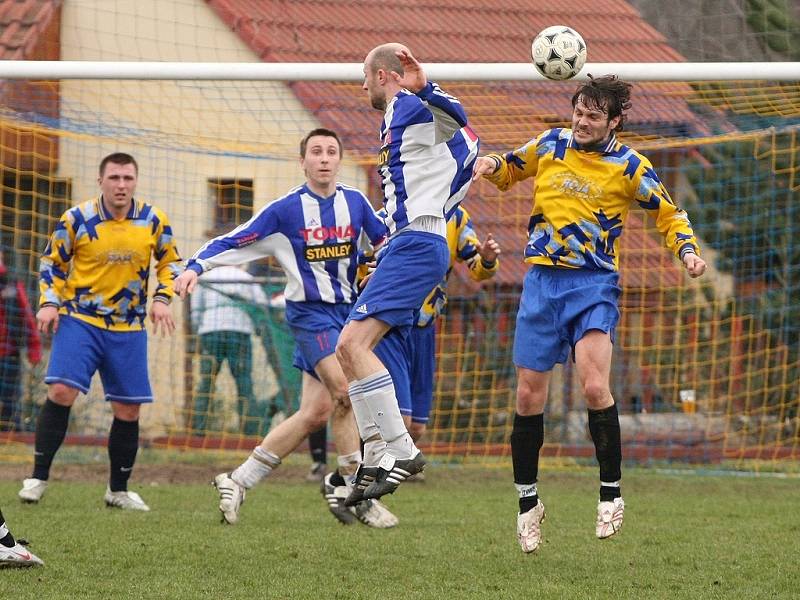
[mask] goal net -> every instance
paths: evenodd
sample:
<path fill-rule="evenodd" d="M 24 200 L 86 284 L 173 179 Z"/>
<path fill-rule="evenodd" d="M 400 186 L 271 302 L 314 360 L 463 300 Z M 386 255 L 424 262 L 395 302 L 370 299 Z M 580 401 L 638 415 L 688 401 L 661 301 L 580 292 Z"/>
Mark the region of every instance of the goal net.
<path fill-rule="evenodd" d="M 641 461 L 730 464 L 743 469 L 789 469 L 800 455 L 800 172 L 800 75 L 764 80 L 653 81 L 646 69 L 641 71 L 623 140 L 649 157 L 678 204 L 689 212 L 710 269 L 704 278 L 689 281 L 644 212 L 632 210 L 622 240 L 622 316 L 614 351 L 612 391 L 620 408 L 625 457 Z M 78 79 L 50 75 L 35 79 L 0 79 L 0 239 L 8 289 L 17 281 L 36 310 L 38 260 L 57 219 L 68 207 L 96 195 L 99 159 L 115 150 L 133 154 L 140 166 L 138 194 L 167 213 L 185 259 L 211 235 L 231 228 L 302 181 L 297 145 L 304 134 L 318 125 L 335 129 L 343 138 L 346 153 L 339 180 L 366 191 L 376 206 L 381 197 L 374 170 L 380 113 L 371 109 L 356 77 L 333 78 L 337 65 L 321 66 L 312 80 Z M 330 3 L 337 11 L 314 16 L 311 3 L 266 2 L 272 21 L 235 11 L 240 2 L 52 2 L 27 23 L 32 42 L 9 59 L 223 62 L 359 62 L 368 48 L 385 40 L 385 31 L 359 37 L 347 25 L 361 19 L 342 3 Z M 465 202 L 480 238 L 491 232 L 504 249 L 498 276 L 478 287 L 457 265 L 448 287 L 449 307 L 439 322 L 434 404 L 424 448 L 442 459 L 490 462 L 506 456 L 514 411 L 515 375 L 511 354 L 516 309 L 526 268 L 521 259 L 532 200 L 530 181 L 501 194 L 486 182 L 477 182 Z M 248 373 L 232 370 L 223 348 L 199 336 L 188 303 L 175 302 L 178 330 L 172 338 L 149 337 L 150 373 L 157 401 L 143 411 L 142 434 L 151 445 L 176 449 L 251 448 L 276 418 L 298 409 L 299 375 L 291 366 L 293 343 L 279 306 L 283 275 L 272 261 L 249 267 L 270 303 L 226 297 L 253 325 Z M 568 126 L 575 83 L 520 79 L 442 81 L 442 86 L 462 100 L 485 151 L 511 151 L 545 128 Z M 642 55 L 666 63 L 693 60 L 742 60 L 675 33 L 674 44 L 656 31 L 660 15 L 619 1 L 619 14 L 642 29 L 635 40 L 621 26 L 619 40 L 612 43 L 577 16 L 568 24 L 584 34 L 591 61 L 626 62 Z M 33 351 L 1 357 L 8 409 L 0 436 L 0 451 L 23 456 L 46 392 L 42 383 L 50 342 L 42 338 L 42 360 L 32 365 Z M 546 455 L 569 461 L 594 455 L 585 425 L 586 411 L 573 363 L 556 368 L 546 410 Z M 486 18 L 482 31 L 511 32 L 501 47 L 484 54 L 456 39 L 428 44 L 419 32 L 403 36 L 424 62 L 523 61 L 533 33 L 561 17 L 531 16 L 523 32 L 514 17 L 501 13 Z M 736 32 L 766 60 L 793 60 L 800 29 L 793 7 L 786 2 L 784 29 L 775 28 L 773 12 L 746 12 Z M 98 379 L 74 408 L 68 441 L 104 440 L 111 420 Z M 3 294 L 6 328 L 18 347 L 36 348 L 17 294 Z M 420 26 L 443 27 L 419 10 L 412 13 Z M 374 18 L 382 4 L 367 2 L 364 9 Z"/>

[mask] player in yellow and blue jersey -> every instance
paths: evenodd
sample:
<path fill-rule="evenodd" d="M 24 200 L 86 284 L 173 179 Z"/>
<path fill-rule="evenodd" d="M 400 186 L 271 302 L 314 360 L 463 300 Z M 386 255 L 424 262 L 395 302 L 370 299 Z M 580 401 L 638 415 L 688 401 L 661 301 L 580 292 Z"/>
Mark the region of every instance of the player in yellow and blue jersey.
<path fill-rule="evenodd" d="M 100 164 L 98 182 L 102 194 L 65 212 L 57 224 L 41 259 L 40 276 L 40 308 L 37 314 L 38 328 L 45 333 L 53 332 L 53 343 L 45 382 L 48 386 L 47 397 L 36 424 L 34 466 L 32 477 L 24 481 L 18 496 L 25 502 L 38 503 L 45 491 L 52 461 L 65 437 L 71 408 L 80 391 L 87 394 L 93 373 L 100 372 L 106 399 L 110 402 L 114 416 L 109 435 L 110 480 L 105 496 L 105 504 L 125 509 L 150 510 L 137 493 L 128 491 L 128 482 L 138 450 L 140 405 L 153 400 L 148 373 L 145 320 L 151 262 L 155 258 L 158 282 L 152 299 L 150 315 L 156 333 L 171 334 L 175 327 L 169 304 L 173 295 L 173 280 L 180 271 L 180 259 L 167 218 L 161 210 L 133 196 L 139 177 L 135 158 L 122 152 L 104 157 Z"/>
<path fill-rule="evenodd" d="M 482 156 L 475 162 L 474 179 L 483 176 L 503 191 L 530 177 L 535 177 L 533 210 L 529 221 L 525 260 L 532 265 L 525 278 L 516 324 L 514 356 L 518 376 L 515 418 L 511 438 L 512 460 L 520 510 L 517 521 L 518 540 L 524 552 L 534 552 L 540 544 L 544 508 L 538 497 L 537 484 L 539 452 L 543 442 L 543 416 L 552 366 L 565 362 L 571 349 L 587 403 L 589 427 L 600 468 L 600 498 L 597 509 L 596 534 L 601 540 L 616 534 L 622 525 L 624 506 L 620 491 L 621 449 L 618 413 L 610 389 L 610 367 L 615 328 L 619 320 L 618 243 L 629 209 L 635 204 L 652 214 L 668 248 L 681 260 L 691 278 L 701 276 L 707 267 L 699 255 L 698 244 L 686 213 L 675 205 L 647 158 L 619 141 L 614 132 L 622 131 L 626 112 L 630 108 L 630 84 L 607 75 L 580 85 L 573 97 L 572 129 L 549 129 L 520 148 L 507 153 Z"/>
<path fill-rule="evenodd" d="M 387 336 L 375 347 L 375 353 L 385 365 L 405 358 L 408 363 L 408 392 L 398 393 L 399 406 L 413 441 L 417 442 L 425 432 L 433 399 L 433 387 L 435 368 L 436 327 L 435 322 L 447 305 L 447 281 L 456 262 L 464 263 L 468 268 L 469 276 L 475 281 L 484 281 L 494 276 L 499 267 L 500 246 L 489 233 L 482 244 L 479 240 L 468 211 L 460 204 L 448 218 L 446 236 L 450 256 L 449 267 L 445 277 L 428 295 L 419 311 L 415 326 L 411 328 L 405 343 L 396 336 Z M 407 383 L 396 381 L 403 376 L 399 372 L 393 379 L 396 387 Z"/>

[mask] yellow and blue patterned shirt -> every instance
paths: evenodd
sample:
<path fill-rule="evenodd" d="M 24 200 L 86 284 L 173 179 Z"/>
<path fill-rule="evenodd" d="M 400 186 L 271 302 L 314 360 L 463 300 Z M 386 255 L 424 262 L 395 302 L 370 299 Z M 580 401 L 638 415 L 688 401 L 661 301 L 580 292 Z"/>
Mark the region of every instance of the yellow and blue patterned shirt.
<path fill-rule="evenodd" d="M 479 240 L 476 234 L 469 214 L 463 206 L 459 205 L 449 218 L 447 222 L 447 240 L 450 253 L 450 259 L 448 271 L 440 284 L 432 290 L 422 305 L 417 323 L 417 327 L 425 327 L 430 325 L 443 311 L 447 303 L 446 285 L 451 272 L 456 261 L 466 263 L 471 278 L 477 282 L 491 278 L 496 272 L 499 266 L 499 259 L 488 266 L 483 260 L 478 252 Z"/>
<path fill-rule="evenodd" d="M 523 146 L 504 155 L 489 155 L 499 160 L 497 172 L 484 176 L 504 192 L 520 180 L 535 177 L 533 207 L 528 227 L 529 239 L 525 251 L 525 261 L 529 263 L 571 268 L 619 270 L 618 241 L 629 210 L 633 202 L 654 215 L 657 228 L 664 237 L 668 247 L 680 258 L 688 251 L 700 253 L 687 213 L 676 206 L 647 158 L 620 142 L 613 135 L 602 148 L 584 149 L 573 140 L 572 130 L 557 128 L 545 131 Z"/>
<path fill-rule="evenodd" d="M 59 313 L 71 316 L 98 327 L 116 331 L 143 330 L 146 313 L 147 291 L 152 256 L 156 261 L 157 285 L 153 299 L 169 303 L 173 295 L 173 279 L 181 272 L 180 259 L 167 218 L 161 210 L 135 198 L 125 219 L 115 220 L 105 208 L 100 197 L 78 205 L 65 212 L 57 224 L 41 259 L 40 268 L 40 306 L 51 305 L 60 307 Z"/>

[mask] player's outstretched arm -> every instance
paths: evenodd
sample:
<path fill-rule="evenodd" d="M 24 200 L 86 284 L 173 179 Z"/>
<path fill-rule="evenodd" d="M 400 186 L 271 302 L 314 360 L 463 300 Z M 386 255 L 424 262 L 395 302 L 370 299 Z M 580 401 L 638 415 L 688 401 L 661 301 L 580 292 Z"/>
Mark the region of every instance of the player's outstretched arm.
<path fill-rule="evenodd" d="M 173 285 L 174 292 L 180 297 L 183 298 L 188 294 L 192 293 L 197 285 L 198 275 L 193 269 L 187 269 L 174 280 Z"/>
<path fill-rule="evenodd" d="M 172 314 L 171 306 L 165 302 L 157 299 L 153 300 L 150 312 L 150 318 L 154 326 L 154 332 L 156 335 L 161 331 L 162 337 L 170 335 L 175 331 L 175 323 Z"/>

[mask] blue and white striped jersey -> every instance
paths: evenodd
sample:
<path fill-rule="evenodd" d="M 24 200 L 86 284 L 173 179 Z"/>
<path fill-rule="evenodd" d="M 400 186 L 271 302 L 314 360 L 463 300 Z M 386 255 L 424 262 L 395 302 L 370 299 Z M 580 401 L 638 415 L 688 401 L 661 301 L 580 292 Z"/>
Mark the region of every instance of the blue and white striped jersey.
<path fill-rule="evenodd" d="M 378 158 L 378 167 L 384 194 L 384 206 L 389 216 L 386 221 L 391 234 L 401 230 L 418 217 L 428 215 L 446 218 L 464 197 L 471 183 L 472 167 L 479 150 L 479 139 L 468 125 L 466 114 L 458 100 L 442 91 L 438 85 L 429 82 L 425 88 L 416 94 L 403 89 L 388 103 L 380 132 L 382 146 Z"/>
<path fill-rule="evenodd" d="M 337 183 L 335 193 L 326 199 L 316 195 L 304 184 L 266 206 L 250 219 L 229 233 L 212 239 L 199 249 L 188 262 L 187 268 L 199 274 L 220 265 L 236 265 L 267 256 L 274 256 L 286 273 L 288 280 L 285 290 L 286 301 L 301 302 L 320 301 L 333 304 L 354 302 L 357 296 L 356 279 L 358 250 L 365 250 L 382 242 L 387 234 L 386 224 L 375 213 L 364 194 L 357 189 Z"/>

